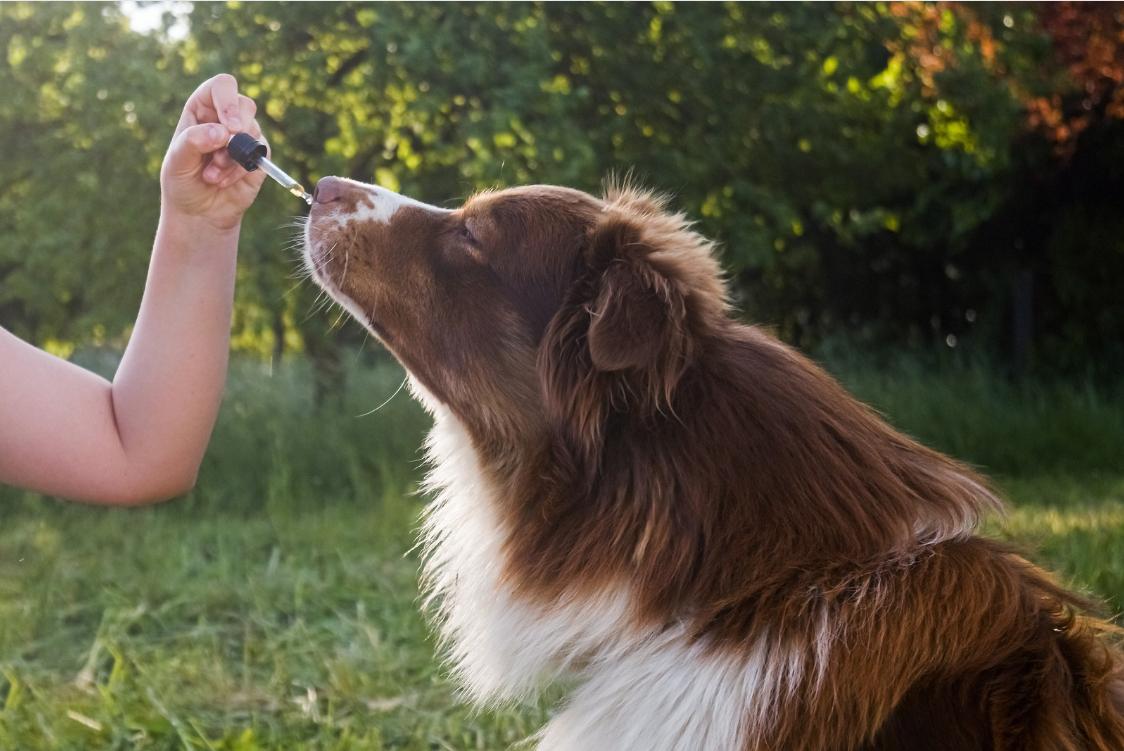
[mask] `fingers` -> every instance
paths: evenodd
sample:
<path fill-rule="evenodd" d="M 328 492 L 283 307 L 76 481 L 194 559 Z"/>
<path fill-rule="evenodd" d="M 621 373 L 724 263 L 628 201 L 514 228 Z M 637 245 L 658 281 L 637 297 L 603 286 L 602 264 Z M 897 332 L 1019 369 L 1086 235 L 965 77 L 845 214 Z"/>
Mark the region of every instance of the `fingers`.
<path fill-rule="evenodd" d="M 247 124 L 243 120 L 241 98 L 238 93 L 237 82 L 232 75 L 223 73 L 204 81 L 192 94 L 187 101 L 177 129 L 177 133 L 188 127 L 198 124 L 210 122 L 219 122 L 233 133 L 242 132 Z"/>
<path fill-rule="evenodd" d="M 251 98 L 239 94 L 239 119 L 243 124 L 250 123 L 245 132 L 256 138 L 260 135 L 260 129 L 254 117 L 258 108 Z M 236 163 L 225 150 L 214 154 L 212 164 L 217 165 L 218 170 L 224 170 Z"/>
<path fill-rule="evenodd" d="M 256 118 L 257 106 L 253 99 L 244 95 L 239 95 L 238 98 L 240 113 L 240 118 L 245 122 L 252 122 Z"/>
<path fill-rule="evenodd" d="M 179 133 L 173 141 L 168 151 L 167 160 L 170 167 L 178 171 L 186 171 L 196 169 L 205 156 L 219 150 L 224 150 L 230 134 L 222 125 L 211 123 L 190 126 Z"/>
<path fill-rule="evenodd" d="M 224 147 L 230 136 L 239 132 L 246 132 L 256 139 L 264 141 L 256 117 L 257 106 L 251 98 L 238 93 L 237 82 L 230 74 L 220 74 L 202 83 L 189 98 L 185 106 L 169 156 L 172 166 L 180 170 L 197 169 L 202 166 L 200 176 L 204 183 L 224 189 L 246 178 L 259 184 L 263 177 L 258 171 L 249 173 L 233 161 Z M 224 134 L 220 139 L 208 141 L 199 129 L 209 126 L 217 127 Z"/>
<path fill-rule="evenodd" d="M 241 111 L 237 83 L 234 77 L 228 74 L 219 74 L 203 84 L 196 93 L 201 95 L 205 103 L 217 113 L 218 120 L 233 133 L 241 132 L 245 127 L 240 115 Z"/>
<path fill-rule="evenodd" d="M 222 150 L 214 154 L 210 163 L 203 172 L 204 181 L 225 188 L 248 174 L 230 158 L 228 151 Z M 248 97 L 239 95 L 239 117 L 245 126 L 245 131 L 258 140 L 264 140 L 259 126 L 255 118 L 257 108 L 253 100 Z"/>

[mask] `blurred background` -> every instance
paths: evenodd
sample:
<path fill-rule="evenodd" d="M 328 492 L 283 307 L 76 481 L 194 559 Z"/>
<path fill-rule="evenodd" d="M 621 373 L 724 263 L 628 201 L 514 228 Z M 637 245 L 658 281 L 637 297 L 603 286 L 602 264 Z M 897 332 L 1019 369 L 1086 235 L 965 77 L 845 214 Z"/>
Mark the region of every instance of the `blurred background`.
<path fill-rule="evenodd" d="M 0 3 L 0 325 L 61 356 L 111 375 L 138 307 L 158 213 L 158 167 L 184 100 L 201 80 L 228 70 L 256 103 L 278 164 L 311 186 L 321 175 L 346 175 L 449 207 L 481 188 L 541 182 L 594 190 L 614 171 L 670 193 L 720 247 L 739 311 L 811 354 L 902 429 L 993 474 L 1012 501 L 1012 515 L 990 527 L 1117 611 L 1124 601 L 1124 15 L 1118 4 L 678 4 Z M 416 608 L 416 556 L 411 549 L 425 417 L 399 388 L 403 373 L 356 324 L 316 303 L 313 286 L 298 281 L 292 222 L 304 206 L 271 183 L 247 216 L 242 235 L 231 376 L 222 415 L 196 491 L 165 507 L 127 511 L 91 510 L 0 488 L 0 746 L 7 748 L 503 748 L 534 730 L 547 704 L 474 714 L 456 702 Z"/>

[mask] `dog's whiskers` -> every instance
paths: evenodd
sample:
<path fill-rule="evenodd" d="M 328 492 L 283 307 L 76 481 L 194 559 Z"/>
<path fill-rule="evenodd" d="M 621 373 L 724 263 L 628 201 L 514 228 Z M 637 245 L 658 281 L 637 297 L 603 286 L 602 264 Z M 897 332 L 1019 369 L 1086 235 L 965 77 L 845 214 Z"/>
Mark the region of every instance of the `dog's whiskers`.
<path fill-rule="evenodd" d="M 406 385 L 408 378 L 404 378 L 399 386 L 391 395 L 375 408 L 369 411 L 356 416 L 356 419 L 368 416 L 380 410 L 390 403 L 402 390 Z"/>

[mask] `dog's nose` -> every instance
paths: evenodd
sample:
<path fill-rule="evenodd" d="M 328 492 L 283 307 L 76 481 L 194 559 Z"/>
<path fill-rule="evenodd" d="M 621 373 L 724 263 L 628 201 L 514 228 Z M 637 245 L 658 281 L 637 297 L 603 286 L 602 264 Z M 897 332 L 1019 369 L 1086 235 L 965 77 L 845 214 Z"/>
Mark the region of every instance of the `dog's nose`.
<path fill-rule="evenodd" d="M 313 196 L 315 202 L 323 204 L 330 203 L 341 199 L 344 193 L 345 187 L 345 183 L 338 178 L 332 177 L 324 177 L 318 181 L 314 189 Z"/>

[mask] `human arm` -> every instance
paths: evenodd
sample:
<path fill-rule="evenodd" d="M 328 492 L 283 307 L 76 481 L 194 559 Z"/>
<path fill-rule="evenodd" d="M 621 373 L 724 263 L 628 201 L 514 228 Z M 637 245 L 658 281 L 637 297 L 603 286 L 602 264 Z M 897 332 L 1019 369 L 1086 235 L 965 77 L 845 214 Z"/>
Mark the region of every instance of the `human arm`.
<path fill-rule="evenodd" d="M 132 504 L 164 499 L 192 488 L 218 411 L 226 373 L 237 245 L 242 214 L 254 199 L 263 179 L 261 172 L 247 174 L 228 159 L 223 148 L 231 133 L 243 130 L 260 137 L 251 100 L 239 96 L 233 77 L 219 76 L 201 85 L 188 101 L 164 161 L 161 176 L 161 213 L 142 302 L 130 341 L 112 383 L 39 350 L 0 329 L 0 482 L 93 503 Z"/>

